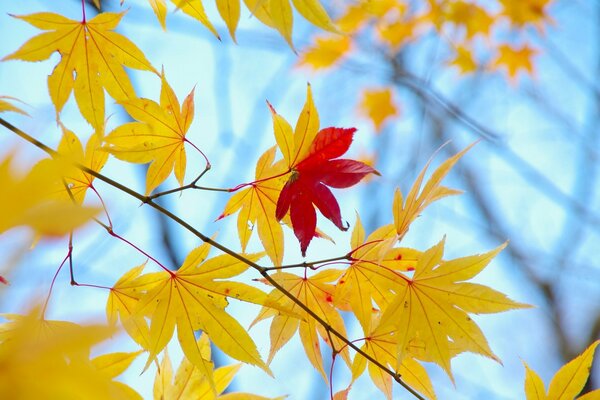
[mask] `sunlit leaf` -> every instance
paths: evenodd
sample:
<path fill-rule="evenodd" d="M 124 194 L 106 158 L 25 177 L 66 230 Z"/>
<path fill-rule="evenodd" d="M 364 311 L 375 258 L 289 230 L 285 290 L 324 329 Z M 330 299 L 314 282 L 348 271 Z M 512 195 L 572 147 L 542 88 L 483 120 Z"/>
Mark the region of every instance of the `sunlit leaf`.
<path fill-rule="evenodd" d="M 184 145 L 187 141 L 186 135 L 194 116 L 194 89 L 190 92 L 181 106 L 173 90 L 162 73 L 160 103 L 144 98 L 138 98 L 126 100 L 120 103 L 136 121 L 121 125 L 108 134 L 105 140 L 108 145 L 107 150 L 116 157 L 125 161 L 136 163 L 151 163 L 148 169 L 146 181 L 146 194 L 150 193 L 174 171 L 179 184 L 183 185 L 186 168 L 186 154 Z"/>
<path fill-rule="evenodd" d="M 39 61 L 47 59 L 56 51 L 61 55 L 61 59 L 48 79 L 49 92 L 57 113 L 60 113 L 73 91 L 78 107 L 85 118 L 95 129 L 100 129 L 104 126 L 105 112 L 104 88 L 115 100 L 122 100 L 136 96 L 133 87 L 123 65 L 131 68 L 156 72 L 144 55 L 130 40 L 114 31 L 125 13 L 101 13 L 89 20 L 79 21 L 69 19 L 58 14 L 44 12 L 16 17 L 40 29 L 47 31 L 31 39 L 15 52 L 1 60 L 17 59 L 27 61 Z"/>

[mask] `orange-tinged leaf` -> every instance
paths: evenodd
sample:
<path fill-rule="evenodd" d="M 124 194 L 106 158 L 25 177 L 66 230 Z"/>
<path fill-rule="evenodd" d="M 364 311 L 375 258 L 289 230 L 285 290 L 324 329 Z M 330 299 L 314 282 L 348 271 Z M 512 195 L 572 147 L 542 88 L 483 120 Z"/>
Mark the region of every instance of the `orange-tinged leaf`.
<path fill-rule="evenodd" d="M 519 72 L 523 70 L 526 75 L 534 75 L 534 69 L 532 59 L 537 53 L 537 51 L 527 45 L 517 47 L 506 44 L 499 46 L 498 51 L 499 53 L 497 57 L 493 62 L 491 66 L 494 69 L 506 69 L 509 79 L 512 83 L 516 82 Z"/>
<path fill-rule="evenodd" d="M 256 226 L 259 238 L 264 248 L 274 265 L 281 265 L 284 253 L 283 231 L 279 222 L 275 217 L 275 207 L 278 195 L 284 183 L 283 178 L 267 179 L 271 177 L 275 177 L 285 171 L 282 162 L 273 164 L 275 153 L 275 146 L 262 155 L 257 163 L 255 175 L 256 183 L 234 194 L 227 203 L 220 218 L 239 212 L 237 221 L 238 231 L 241 246 L 243 252 Z"/>
<path fill-rule="evenodd" d="M 493 354 L 481 330 L 469 316 L 468 312 L 489 313 L 529 307 L 529 305 L 515 302 L 503 295 L 488 288 L 479 292 L 463 291 L 464 281 L 479 273 L 505 245 L 487 253 L 443 262 L 444 240 L 420 255 L 412 278 L 405 276 L 404 280 L 398 280 L 404 288 L 397 287 L 395 300 L 383 311 L 381 319 L 381 329 L 395 328 L 395 336 L 397 343 L 397 365 L 406 357 L 411 356 L 427 361 L 433 361 L 442 367 L 452 379 L 450 360 L 457 352 L 468 351 L 483 355 L 499 362 L 498 358 Z M 489 292 L 494 294 L 488 298 Z"/>
<path fill-rule="evenodd" d="M 399 110 L 393 98 L 392 92 L 390 88 L 385 88 L 383 89 L 365 89 L 362 94 L 360 109 L 365 115 L 371 119 L 375 128 L 376 132 L 380 132 L 385 122 L 399 115 Z"/>
<path fill-rule="evenodd" d="M 134 90 L 123 66 L 131 68 L 156 72 L 144 55 L 130 40 L 113 31 L 125 13 L 101 13 L 87 21 L 78 21 L 69 19 L 57 14 L 49 13 L 37 13 L 17 17 L 40 29 L 47 31 L 31 39 L 15 52 L 3 58 L 3 60 L 18 59 L 26 61 L 39 61 L 47 59 L 57 50 L 62 58 L 48 79 L 49 92 L 58 116 L 73 90 L 80 111 L 87 121 L 98 130 L 104 126 L 105 110 L 104 88 L 115 100 L 123 100 L 134 96 Z"/>
<path fill-rule="evenodd" d="M 297 65 L 308 66 L 315 70 L 325 69 L 332 67 L 336 64 L 350 51 L 352 43 L 350 37 L 341 35 L 337 36 L 330 36 L 316 37 L 313 44 L 302 52 Z"/>
<path fill-rule="evenodd" d="M 12 104 L 11 102 L 20 102 L 20 100 L 10 96 L 0 96 L 0 113 L 5 112 L 14 112 L 19 113 L 25 115 L 29 115 L 26 112 Z"/>
<path fill-rule="evenodd" d="M 456 1 L 454 2 L 450 2 L 444 12 L 445 20 L 449 21 L 462 28 L 466 31 L 466 38 L 470 39 L 479 34 L 486 36 L 488 36 L 491 28 L 495 20 L 495 16 L 491 15 L 486 9 L 476 4 L 463 1 Z"/>
<path fill-rule="evenodd" d="M 460 74 L 465 75 L 474 72 L 478 69 L 478 65 L 474 58 L 473 50 L 468 48 L 464 46 L 458 46 L 454 49 L 455 53 L 452 59 L 448 61 L 447 65 L 457 67 Z"/>
<path fill-rule="evenodd" d="M 108 145 L 105 149 L 118 158 L 133 163 L 151 163 L 148 169 L 146 183 L 146 194 L 150 193 L 174 171 L 179 184 L 183 185 L 185 175 L 186 163 L 185 147 L 186 135 L 192 121 L 194 109 L 193 102 L 193 89 L 181 107 L 178 100 L 163 73 L 161 87 L 160 104 L 149 99 L 141 98 L 129 99 L 120 103 L 137 122 L 130 122 L 116 128 L 108 134 L 105 140 Z"/>
<path fill-rule="evenodd" d="M 555 375 L 550 383 L 548 391 L 548 398 L 554 400 L 566 400 L 575 398 L 580 393 L 588 379 L 595 351 L 600 342 L 600 340 L 596 340 L 580 355 L 562 367 Z"/>
<path fill-rule="evenodd" d="M 554 22 L 548 13 L 548 9 L 553 0 L 524 0 L 520 1 L 502 0 L 498 0 L 502 8 L 501 14 L 509 18 L 511 24 L 517 27 L 521 27 L 530 24 L 542 30 L 545 24 Z"/>

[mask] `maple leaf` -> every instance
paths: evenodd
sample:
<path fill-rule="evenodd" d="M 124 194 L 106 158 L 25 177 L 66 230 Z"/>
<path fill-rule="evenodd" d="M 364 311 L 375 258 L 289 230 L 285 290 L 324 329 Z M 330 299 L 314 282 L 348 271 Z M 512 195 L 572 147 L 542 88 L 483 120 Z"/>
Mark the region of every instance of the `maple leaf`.
<path fill-rule="evenodd" d="M 102 132 L 92 134 L 87 142 L 85 152 L 79 139 L 78 136 L 61 124 L 63 134 L 57 150 L 61 155 L 61 157 L 72 163 L 82 165 L 96 172 L 100 172 L 107 160 L 108 156 L 107 152 L 100 150 L 102 139 Z M 72 165 L 66 173 L 65 171 L 64 182 L 61 182 L 61 191 L 65 196 L 72 197 L 77 204 L 82 204 L 88 189 L 93 187 L 94 176 Z M 68 190 L 65 187 L 66 183 Z"/>
<path fill-rule="evenodd" d="M 49 321 L 41 317 L 39 308 L 34 308 L 26 315 L 2 315 L 9 321 L 0 325 L 0 392 L 0 399 L 62 399 L 66 398 L 105 399 L 142 399 L 133 389 L 112 379 L 129 366 L 123 364 L 111 367 L 104 362 L 111 358 L 115 359 L 115 355 L 106 355 L 90 360 L 89 356 L 91 347 L 105 340 L 112 334 L 113 330 L 101 325 L 81 326 L 67 321 Z"/>
<path fill-rule="evenodd" d="M 15 52 L 1 60 L 17 59 L 27 61 L 39 61 L 47 59 L 56 51 L 61 55 L 61 59 L 48 79 L 49 92 L 58 116 L 73 91 L 82 116 L 97 130 L 104 126 L 105 106 L 104 88 L 115 100 L 122 100 L 131 97 L 135 91 L 122 65 L 136 69 L 156 72 L 144 55 L 129 39 L 113 31 L 117 26 L 125 13 L 101 13 L 88 21 L 76 21 L 54 13 L 44 12 L 21 16 L 14 16 L 40 29 L 47 31 L 31 39 Z"/>
<path fill-rule="evenodd" d="M 155 378 L 153 394 L 155 400 L 199 399 L 208 400 L 225 399 L 270 400 L 264 397 L 248 393 L 232 392 L 226 394 L 222 394 L 227 388 L 243 364 L 234 364 L 221 367 L 213 372 L 215 390 L 214 393 L 207 379 L 200 370 L 190 363 L 188 359 L 184 358 L 178 368 L 174 378 L 170 359 L 166 350 L 165 350 L 161 364 Z M 210 344 L 207 335 L 202 334 L 198 340 L 198 345 L 204 358 L 210 359 Z M 282 397 L 272 400 L 279 400 L 284 398 Z"/>
<path fill-rule="evenodd" d="M 136 314 L 136 308 L 142 294 L 144 287 L 134 280 L 139 277 L 145 267 L 145 263 L 133 268 L 122 276 L 114 285 L 110 290 L 107 301 L 106 310 L 107 319 L 110 326 L 114 326 L 119 319 L 129 336 L 143 348 L 149 348 L 150 344 L 150 334 L 148 325 L 144 317 Z"/>
<path fill-rule="evenodd" d="M 11 96 L 0 96 L 0 113 L 3 112 L 14 112 L 19 113 L 24 115 L 28 115 L 26 112 L 12 104 L 11 105 L 11 101 L 14 102 L 16 101 L 19 102 L 21 101 Z"/>
<path fill-rule="evenodd" d="M 221 255 L 206 261 L 210 246 L 206 243 L 190 252 L 181 267 L 175 272 L 164 271 L 142 275 L 132 281 L 130 285 L 142 287 L 134 315 L 144 316 L 150 318 L 150 329 L 149 344 L 146 348 L 149 352 L 146 369 L 171 339 L 176 325 L 178 338 L 185 356 L 212 382 L 212 364 L 202 356 L 194 335 L 194 331 L 201 330 L 207 333 L 215 344 L 227 354 L 241 361 L 259 366 L 269 373 L 268 368 L 261 359 L 253 341 L 244 328 L 224 310 L 228 304 L 227 297 L 262 305 L 269 303 L 267 295 L 256 288 L 242 283 L 220 280 L 235 276 L 245 271 L 248 265 L 229 255 Z M 248 259 L 256 262 L 264 254 L 243 255 Z"/>
<path fill-rule="evenodd" d="M 543 28 L 544 24 L 554 22 L 549 15 L 547 9 L 552 2 L 552 0 L 522 0 L 517 2 L 509 0 L 498 0 L 502 8 L 501 14 L 509 18 L 512 25 L 520 27 L 530 24 L 541 30 Z"/>
<path fill-rule="evenodd" d="M 404 276 L 398 271 L 410 271 L 414 269 L 421 252 L 407 248 L 387 248 L 384 254 L 381 253 L 382 246 L 386 246 L 386 241 L 395 235 L 394 225 L 386 225 L 376 230 L 365 239 L 365 233 L 358 215 L 351 238 L 351 263 L 338 280 L 335 289 L 335 305 L 343 309 L 348 305 L 357 318 L 366 334 L 371 331 L 373 316 L 378 310 L 374 308 L 373 302 L 382 309 L 386 308 L 395 297 L 396 291 L 402 288 Z"/>
<path fill-rule="evenodd" d="M 4 192 L 11 195 L 0 196 L 0 233 L 17 226 L 23 225 L 31 227 L 37 234 L 60 236 L 87 222 L 101 210 L 95 207 L 84 207 L 73 203 L 70 198 L 56 198 L 56 188 L 62 184 L 62 178 L 65 173 L 65 164 L 54 160 L 43 160 L 47 162 L 37 163 L 26 176 L 21 177 L 12 172 L 12 156 L 0 161 L 0 186 Z"/>
<path fill-rule="evenodd" d="M 527 400 L 568 400 L 575 399 L 584 387 L 590 373 L 591 368 L 596 347 L 600 344 L 600 340 L 596 340 L 581 354 L 559 369 L 552 379 L 547 394 L 544 387 L 544 383 L 536 372 L 530 369 L 528 365 L 524 363 L 526 372 L 525 383 L 525 392 Z M 600 389 L 596 389 L 578 398 L 580 400 L 590 400 L 597 399 L 600 395 Z"/>
<path fill-rule="evenodd" d="M 405 275 L 403 280 L 396 280 L 403 285 L 396 288 L 396 298 L 382 313 L 380 329 L 394 328 L 397 345 L 397 365 L 408 355 L 427 361 L 433 361 L 442 367 L 452 379 L 450 360 L 455 353 L 466 351 L 478 353 L 497 361 L 478 325 L 471 319 L 468 313 L 494 313 L 531 306 L 512 301 L 503 294 L 485 286 L 466 281 L 479 274 L 496 255 L 504 248 L 505 244 L 487 253 L 465 257 L 443 262 L 444 240 L 419 256 L 412 278 Z"/>
<path fill-rule="evenodd" d="M 490 29 L 494 22 L 494 16 L 490 15 L 484 8 L 476 4 L 470 3 L 463 1 L 456 1 L 454 2 L 448 2 L 447 7 L 444 11 L 445 16 L 447 21 L 451 22 L 460 27 L 464 27 L 467 39 L 471 39 L 476 35 L 481 34 L 489 37 Z"/>
<path fill-rule="evenodd" d="M 396 354 L 397 344 L 393 333 L 389 332 L 380 332 L 376 330 L 369 333 L 365 340 L 364 344 L 361 348 L 366 354 L 372 357 L 388 368 L 396 365 Z M 398 369 L 392 367 L 405 383 L 429 399 L 435 399 L 436 397 L 434 390 L 426 370 L 421 364 L 411 357 L 406 357 L 402 361 Z M 388 400 L 392 400 L 392 394 L 393 384 L 392 377 L 375 364 L 369 361 L 360 354 L 356 354 L 351 367 L 353 382 L 357 379 L 368 369 L 369 375 L 374 384 L 382 391 Z M 377 321 L 373 324 L 377 326 Z"/>
<path fill-rule="evenodd" d="M 271 107 L 276 141 L 291 172 L 290 176 L 277 199 L 276 217 L 279 221 L 289 212 L 294 233 L 300 243 L 303 256 L 316 231 L 316 212 L 314 207 L 318 208 L 322 215 L 329 219 L 341 230 L 348 229 L 343 225 L 340 209 L 337 201 L 328 187 L 339 188 L 346 188 L 357 184 L 362 178 L 371 173 L 379 174 L 375 169 L 359 161 L 338 158 L 346 152 L 352 142 L 355 128 L 346 129 L 331 127 L 319 130 L 319 121 L 318 114 L 313 102 L 310 84 L 307 89 L 307 100 L 299 117 L 293 135 L 291 126 Z"/>
<path fill-rule="evenodd" d="M 313 45 L 301 52 L 301 57 L 298 61 L 298 65 L 304 66 L 308 66 L 315 70 L 331 68 L 341 60 L 343 56 L 350 52 L 351 44 L 351 39 L 347 36 L 337 36 L 333 37 L 325 36 L 320 37 L 315 37 Z"/>
<path fill-rule="evenodd" d="M 320 372 L 326 382 L 327 378 L 323 365 L 319 341 L 319 335 L 329 345 L 340 352 L 343 359 L 350 365 L 348 349 L 337 337 L 333 336 L 333 347 L 330 342 L 330 338 L 325 329 L 295 303 L 275 288 L 269 295 L 270 301 L 288 309 L 290 313 L 284 314 L 272 308 L 264 307 L 251 325 L 267 318 L 273 317 L 270 328 L 270 334 L 271 344 L 267 364 L 271 362 L 275 355 L 294 335 L 298 330 L 306 354 L 315 369 Z M 320 271 L 312 277 L 303 277 L 284 272 L 278 272 L 272 275 L 273 279 L 325 321 L 333 328 L 345 336 L 346 332 L 343 319 L 333 306 L 335 286 L 330 283 L 338 279 L 344 271 L 331 269 Z"/>
<path fill-rule="evenodd" d="M 113 380 L 127 370 L 131 364 L 142 352 L 141 350 L 136 352 L 122 352 L 103 354 L 91 360 L 91 364 L 94 366 L 98 373 L 105 377 L 109 380 L 111 395 L 115 397 L 121 397 L 125 399 L 138 400 L 143 400 L 142 396 L 129 386 L 121 382 L 115 381 Z"/>
<path fill-rule="evenodd" d="M 534 74 L 532 59 L 534 55 L 536 55 L 537 51 L 527 45 L 524 45 L 518 48 L 507 44 L 505 44 L 498 47 L 498 51 L 499 53 L 496 59 L 492 62 L 491 67 L 495 69 L 505 68 L 509 78 L 512 83 L 515 83 L 519 72 L 522 71 L 530 76 Z"/>
<path fill-rule="evenodd" d="M 249 11 L 260 21 L 264 24 L 277 30 L 285 39 L 292 49 L 294 49 L 292 38 L 293 22 L 293 11 L 289 0 L 244 0 Z M 330 32 L 337 33 L 338 31 L 322 4 L 317 0 L 292 0 L 292 3 L 296 9 L 303 17 L 314 25 L 322 29 Z"/>
<path fill-rule="evenodd" d="M 374 125 L 376 132 L 380 132 L 382 127 L 387 120 L 399 115 L 399 110 L 393 99 L 391 88 L 386 88 L 384 89 L 365 89 L 362 94 L 360 108 L 364 114 L 370 118 Z"/>
<path fill-rule="evenodd" d="M 445 197 L 462 193 L 461 191 L 441 186 L 441 182 L 456 163 L 474 144 L 471 145 L 442 163 L 433 173 L 422 189 L 421 188 L 425 173 L 432 160 L 429 160 L 416 179 L 405 199 L 403 197 L 401 191 L 397 189 L 394 196 L 393 205 L 393 210 L 394 222 L 396 229 L 397 239 L 400 240 L 404 237 L 413 221 L 419 216 L 424 209 L 432 203 Z"/>
<path fill-rule="evenodd" d="M 185 136 L 192 122 L 194 115 L 194 89 L 189 93 L 181 106 L 174 92 L 163 73 L 161 77 L 161 83 L 160 104 L 152 100 L 144 98 L 133 98 L 119 102 L 125 109 L 137 122 L 132 122 L 121 125 L 108 134 L 105 140 L 108 145 L 106 149 L 116 157 L 122 160 L 135 163 L 151 163 L 148 169 L 146 181 L 146 194 L 150 193 L 174 171 L 177 180 L 181 186 L 185 178 L 186 162 L 185 142 L 189 142 Z"/>
<path fill-rule="evenodd" d="M 385 43 L 395 52 L 397 52 L 410 41 L 415 40 L 416 34 L 417 20 L 413 19 L 399 19 L 392 22 L 385 22 L 377 26 L 377 31 L 381 40 Z"/>
<path fill-rule="evenodd" d="M 274 176 L 280 175 L 285 172 L 285 167 L 281 161 L 273 164 L 276 148 L 272 147 L 261 156 L 256 164 L 255 182 L 247 188 L 238 192 L 231 197 L 219 219 L 223 218 L 239 211 L 237 222 L 238 234 L 240 241 L 242 252 L 244 252 L 255 226 L 262 244 L 267 254 L 275 265 L 281 265 L 284 253 L 284 247 L 283 230 L 279 222 L 275 217 L 277 198 L 284 184 L 285 179 L 268 179 Z"/>
<path fill-rule="evenodd" d="M 447 63 L 446 65 L 458 67 L 459 73 L 465 75 L 473 72 L 478 69 L 478 65 L 473 56 L 473 50 L 464 46 L 459 45 L 455 47 L 455 53 L 452 58 Z"/>

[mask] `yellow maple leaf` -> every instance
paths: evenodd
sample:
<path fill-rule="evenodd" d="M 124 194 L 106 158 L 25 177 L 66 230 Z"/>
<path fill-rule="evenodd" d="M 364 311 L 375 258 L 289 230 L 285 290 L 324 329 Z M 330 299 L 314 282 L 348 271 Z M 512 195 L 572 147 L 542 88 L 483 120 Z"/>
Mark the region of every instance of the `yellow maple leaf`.
<path fill-rule="evenodd" d="M 392 22 L 384 22 L 377 25 L 377 31 L 382 42 L 386 43 L 390 47 L 393 52 L 397 52 L 409 42 L 416 38 L 417 19 L 410 19 L 399 19 Z"/>
<path fill-rule="evenodd" d="M 408 355 L 424 361 L 432 361 L 441 366 L 452 379 L 450 363 L 451 357 L 460 352 L 467 351 L 481 354 L 494 360 L 499 361 L 490 348 L 485 337 L 475 322 L 469 317 L 469 313 L 494 313 L 530 306 L 512 301 L 503 294 L 483 285 L 467 282 L 482 271 L 488 264 L 506 245 L 502 245 L 487 253 L 443 261 L 444 239 L 419 257 L 412 277 L 405 275 L 403 280 L 397 280 L 401 285 L 396 288 L 396 295 L 393 301 L 383 312 L 379 329 L 395 328 L 395 338 L 397 345 L 397 366 Z"/>
<path fill-rule="evenodd" d="M 184 354 L 189 361 L 199 369 L 213 382 L 212 373 L 212 364 L 203 357 L 194 337 L 195 330 L 201 330 L 207 333 L 216 346 L 232 357 L 244 362 L 259 366 L 269 373 L 268 367 L 264 364 L 252 339 L 238 321 L 229 315 L 225 310 L 228 304 L 227 297 L 262 305 L 268 303 L 267 295 L 257 288 L 241 283 L 222 280 L 238 275 L 247 269 L 248 265 L 229 255 L 221 255 L 206 261 L 210 246 L 205 244 L 190 252 L 181 267 L 175 272 L 165 271 L 141 275 L 133 280 L 130 285 L 142 287 L 134 314 L 150 318 L 150 324 L 147 368 L 171 339 L 176 325 L 178 338 Z M 259 259 L 265 254 L 246 254 L 245 258 L 254 261 Z"/>
<path fill-rule="evenodd" d="M 146 181 L 146 194 L 150 193 L 174 171 L 177 180 L 181 186 L 185 178 L 186 162 L 185 142 L 189 142 L 185 136 L 192 122 L 194 115 L 194 89 L 190 92 L 181 105 L 163 73 L 161 79 L 160 104 L 152 100 L 144 98 L 138 98 L 125 100 L 120 103 L 131 116 L 137 121 L 124 124 L 116 128 L 107 135 L 105 141 L 108 145 L 105 149 L 121 160 L 136 163 L 151 163 L 148 169 Z"/>
<path fill-rule="evenodd" d="M 106 310 L 107 318 L 109 325 L 114 326 L 119 320 L 131 338 L 143 348 L 149 348 L 150 344 L 150 334 L 148 325 L 144 317 L 136 314 L 136 308 L 142 294 L 143 286 L 135 282 L 144 269 L 145 264 L 133 268 L 122 276 L 114 285 L 110 290 L 107 301 Z"/>
<path fill-rule="evenodd" d="M 464 27 L 466 34 L 466 39 L 471 39 L 477 35 L 489 36 L 491 27 L 495 21 L 494 16 L 489 13 L 486 9 L 476 4 L 463 1 L 455 1 L 453 2 L 448 2 L 446 7 L 444 10 L 445 19 L 450 22 L 454 23 L 458 27 Z"/>
<path fill-rule="evenodd" d="M 376 330 L 367 335 L 363 346 L 361 346 L 361 350 L 381 363 L 386 366 L 395 365 L 397 344 L 392 332 L 381 333 Z M 421 364 L 411 357 L 406 357 L 402 361 L 399 367 L 395 372 L 400 376 L 405 383 L 428 399 L 435 399 L 436 397 L 433 387 L 426 370 Z M 360 354 L 355 355 L 351 369 L 353 382 L 357 379 L 368 369 L 369 375 L 374 384 L 383 392 L 388 400 L 392 400 L 392 394 L 393 384 L 392 377 L 378 366 L 368 360 Z"/>
<path fill-rule="evenodd" d="M 105 340 L 112 334 L 113 330 L 101 325 L 81 326 L 67 321 L 51 321 L 43 319 L 38 308 L 34 308 L 28 315 L 3 315 L 9 321 L 0 325 L 0 398 L 17 400 L 81 398 L 92 399 L 142 399 L 133 389 L 113 379 L 129 366 L 123 356 L 107 355 L 90 360 L 91 347 Z M 121 360 L 120 365 L 106 365 L 111 360 Z"/>
<path fill-rule="evenodd" d="M 543 29 L 545 24 L 553 22 L 548 13 L 548 7 L 552 4 L 553 0 L 522 0 L 518 1 L 506 0 L 499 0 L 500 5 L 502 6 L 501 14 L 509 18 L 511 24 L 518 27 L 522 27 L 529 24 L 533 25 L 539 29 Z"/>
<path fill-rule="evenodd" d="M 530 76 L 534 74 L 532 59 L 537 53 L 537 51 L 527 45 L 516 47 L 506 44 L 505 44 L 498 47 L 498 55 L 491 65 L 491 69 L 498 69 L 505 68 L 511 82 L 515 83 L 517 79 L 519 72 L 522 71 Z"/>
<path fill-rule="evenodd" d="M 244 0 L 248 10 L 264 24 L 277 30 L 284 38 L 288 43 L 293 50 L 294 48 L 292 39 L 293 21 L 293 14 L 292 7 L 289 0 Z M 317 27 L 330 32 L 339 32 L 319 0 L 292 0 L 292 3 L 300 15 Z"/>
<path fill-rule="evenodd" d="M 363 89 L 361 102 L 359 107 L 363 114 L 370 118 L 375 128 L 376 132 L 380 132 L 385 122 L 401 114 L 393 98 L 392 90 L 389 88 L 384 88 L 382 89 Z"/>
<path fill-rule="evenodd" d="M 167 6 L 165 0 L 148 0 L 148 1 L 162 28 L 166 31 L 166 24 Z"/>
<path fill-rule="evenodd" d="M 526 363 L 524 363 L 526 372 L 525 383 L 525 392 L 527 400 L 568 400 L 575 399 L 583 388 L 589 376 L 596 347 L 600 344 L 600 340 L 596 340 L 581 354 L 559 369 L 552 379 L 547 394 L 544 387 L 544 383 L 536 372 L 530 369 Z M 600 398 L 600 389 L 596 389 L 578 398 L 580 400 L 591 400 Z"/>
<path fill-rule="evenodd" d="M 453 56 L 446 64 L 450 66 L 454 66 L 458 68 L 460 74 L 465 75 L 474 72 L 478 69 L 478 65 L 474 58 L 473 50 L 461 45 L 455 47 L 455 52 Z"/>
<path fill-rule="evenodd" d="M 393 225 L 386 225 L 376 230 L 365 239 L 365 233 L 361 222 L 358 216 L 352 233 L 351 246 L 351 263 L 340 277 L 336 284 L 334 297 L 336 306 L 345 309 L 347 303 L 360 323 L 365 334 L 370 333 L 374 313 L 379 311 L 374 309 L 373 302 L 382 309 L 386 308 L 394 298 L 396 291 L 403 283 L 398 281 L 405 277 L 398 272 L 414 270 L 417 260 L 421 253 L 417 250 L 406 248 L 387 248 L 384 254 L 381 254 L 381 247 L 386 245 L 386 240 L 395 236 L 395 230 Z"/>
<path fill-rule="evenodd" d="M 282 264 L 284 249 L 283 229 L 275 216 L 275 212 L 278 196 L 285 182 L 285 178 L 267 179 L 285 172 L 285 167 L 282 162 L 273 163 L 276 148 L 272 147 L 261 156 L 256 164 L 255 182 L 247 188 L 238 192 L 231 197 L 219 219 L 235 213 L 239 211 L 237 222 L 238 234 L 242 250 L 244 252 L 255 226 L 264 249 L 274 265 L 278 266 Z"/>
<path fill-rule="evenodd" d="M 421 187 L 425 173 L 432 160 L 429 161 L 419 174 L 406 197 L 406 199 L 403 198 L 401 191 L 397 189 L 394 196 L 393 209 L 394 222 L 399 241 L 403 238 L 412 223 L 421 213 L 424 209 L 432 203 L 445 197 L 462 193 L 460 191 L 442 186 L 441 182 L 455 164 L 474 144 L 471 145 L 442 163 L 433 173 L 422 189 Z"/>
<path fill-rule="evenodd" d="M 107 152 L 100 150 L 102 139 L 102 132 L 92 134 L 88 140 L 86 145 L 85 152 L 77 135 L 65 127 L 61 125 L 63 134 L 57 150 L 61 155 L 61 157 L 66 159 L 70 162 L 82 165 L 96 172 L 100 172 L 107 160 L 108 156 Z M 77 204 L 82 204 L 88 189 L 93 187 L 94 176 L 72 165 L 64 176 L 64 182 L 61 182 L 61 191 L 65 196 L 72 197 Z M 65 187 L 66 183 L 68 190 Z"/>
<path fill-rule="evenodd" d="M 104 89 L 116 100 L 126 99 L 134 95 L 134 89 L 122 65 L 131 68 L 156 72 L 144 55 L 129 39 L 113 31 L 125 13 L 101 13 L 88 21 L 72 20 L 55 13 L 42 12 L 23 16 L 14 16 L 40 29 L 47 31 L 31 39 L 15 52 L 1 60 L 17 59 L 27 61 L 38 61 L 48 59 L 56 50 L 61 55 L 61 59 L 48 79 L 49 92 L 58 115 L 73 91 L 81 113 L 88 122 L 97 129 L 103 128 L 105 115 L 105 102 Z"/>
<path fill-rule="evenodd" d="M 110 380 L 111 389 L 111 395 L 113 396 L 131 400 L 143 400 L 142 396 L 129 386 L 119 381 L 112 381 L 128 369 L 131 364 L 142 352 L 141 350 L 134 352 L 120 352 L 104 354 L 97 357 L 91 360 L 91 364 L 94 366 L 98 373 L 106 377 L 106 379 Z"/>
<path fill-rule="evenodd" d="M 87 222 L 100 211 L 97 207 L 85 207 L 73 203 L 70 198 L 56 198 L 56 188 L 63 184 L 62 179 L 65 174 L 65 167 L 64 163 L 51 160 L 36 165 L 23 177 L 18 176 L 12 169 L 12 156 L 0 161 L 0 186 L 6 195 L 0 196 L 0 233 L 17 226 L 23 225 L 31 227 L 36 233 L 44 235 L 62 235 Z"/>
<path fill-rule="evenodd" d="M 24 115 L 28 115 L 26 112 L 12 104 L 11 102 L 16 102 L 14 101 L 20 102 L 20 100 L 10 96 L 0 96 L 0 113 L 3 112 L 14 112 L 19 113 Z"/>
<path fill-rule="evenodd" d="M 274 108 L 270 106 L 273 120 L 274 131 L 276 142 L 282 154 L 289 171 L 307 156 L 310 148 L 319 130 L 320 125 L 318 112 L 314 104 L 310 83 L 307 87 L 307 94 L 305 103 L 296 123 L 294 131 L 286 120 L 276 112 Z"/>
<path fill-rule="evenodd" d="M 243 399 L 250 400 L 270 400 L 264 397 L 248 393 L 232 392 L 222 394 L 230 384 L 242 365 L 238 363 L 224 366 L 214 370 L 214 392 L 205 375 L 187 359 L 183 359 L 174 377 L 168 352 L 165 350 L 161 364 L 155 378 L 153 396 L 155 400 L 176 400 L 180 399 L 225 400 Z M 208 336 L 203 333 L 198 340 L 198 345 L 204 358 L 210 359 L 211 354 Z M 284 399 L 281 397 L 273 400 Z"/>
<path fill-rule="evenodd" d="M 337 63 L 350 51 L 351 45 L 351 39 L 347 36 L 341 36 L 326 36 L 316 37 L 312 45 L 303 51 L 301 52 L 301 56 L 298 61 L 298 65 L 303 66 L 308 66 L 313 69 L 316 70 L 324 69 L 332 67 Z"/>
<path fill-rule="evenodd" d="M 271 344 L 267 364 L 271 362 L 275 355 L 298 331 L 307 357 L 317 371 L 321 373 L 322 377 L 327 381 L 327 376 L 324 370 L 319 340 L 319 335 L 327 344 L 331 346 L 329 334 L 318 323 L 295 303 L 275 288 L 269 295 L 271 301 L 289 309 L 291 313 L 283 314 L 272 308 L 264 307 L 252 324 L 267 318 L 273 317 L 270 329 Z M 312 277 L 304 277 L 284 272 L 277 272 L 271 276 L 290 293 L 318 315 L 332 327 L 345 336 L 346 332 L 343 320 L 333 305 L 335 286 L 331 283 L 339 278 L 343 271 L 331 269 L 320 271 Z M 349 366 L 350 364 L 348 349 L 337 337 L 333 336 L 333 348 L 337 350 Z"/>

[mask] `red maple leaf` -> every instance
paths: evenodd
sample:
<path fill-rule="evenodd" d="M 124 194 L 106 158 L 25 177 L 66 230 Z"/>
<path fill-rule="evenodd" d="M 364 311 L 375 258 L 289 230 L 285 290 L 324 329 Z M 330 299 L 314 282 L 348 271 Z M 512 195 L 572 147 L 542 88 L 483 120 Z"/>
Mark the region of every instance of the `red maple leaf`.
<path fill-rule="evenodd" d="M 292 168 L 292 174 L 279 195 L 276 210 L 276 218 L 280 220 L 290 211 L 291 222 L 295 234 L 300 243 L 302 253 L 304 257 L 307 248 L 316 231 L 316 214 L 315 207 L 319 209 L 322 215 L 330 220 L 341 230 L 349 229 L 343 223 L 338 202 L 328 187 L 339 188 L 346 188 L 355 185 L 364 177 L 370 173 L 379 174 L 375 169 L 361 162 L 347 159 L 335 159 L 345 153 L 351 145 L 356 128 L 342 128 L 328 127 L 319 131 L 313 141 L 306 157 Z"/>

